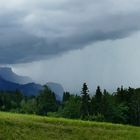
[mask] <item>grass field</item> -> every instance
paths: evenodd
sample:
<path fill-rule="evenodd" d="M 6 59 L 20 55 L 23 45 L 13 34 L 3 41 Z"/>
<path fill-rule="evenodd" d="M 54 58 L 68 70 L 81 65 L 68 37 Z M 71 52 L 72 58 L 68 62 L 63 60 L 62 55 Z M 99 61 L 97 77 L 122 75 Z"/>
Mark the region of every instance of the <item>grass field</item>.
<path fill-rule="evenodd" d="M 55 118 L 42 117 L 33 115 L 25 115 L 8 113 L 0 112 L 0 140 L 140 140 L 140 129 L 139 127 L 135 127 L 124 125 L 116 125 L 108 123 L 87 122 L 76 120 L 61 119 Z"/>

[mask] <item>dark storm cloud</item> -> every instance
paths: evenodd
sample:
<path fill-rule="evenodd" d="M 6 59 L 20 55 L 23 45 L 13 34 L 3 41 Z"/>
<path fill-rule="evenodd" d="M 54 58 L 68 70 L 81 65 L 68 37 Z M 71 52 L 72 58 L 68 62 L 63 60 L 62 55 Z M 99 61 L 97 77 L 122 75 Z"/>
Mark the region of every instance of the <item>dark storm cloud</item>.
<path fill-rule="evenodd" d="M 116 2 L 113 0 L 108 0 L 104 2 L 100 0 L 90 0 L 84 1 L 76 0 L 78 1 L 62 0 L 54 1 L 46 0 L 36 1 L 18 0 L 20 1 L 12 0 L 9 4 L 2 0 L 0 3 L 0 53 L 0 64 L 6 64 L 28 62 L 42 59 L 47 58 L 61 54 L 70 50 L 80 49 L 90 44 L 98 41 L 109 40 L 113 40 L 123 38 L 128 36 L 132 34 L 140 29 L 140 12 L 139 7 L 140 3 L 138 0 L 134 0 L 133 3 L 127 0 L 123 0 L 124 4 L 119 0 Z"/>

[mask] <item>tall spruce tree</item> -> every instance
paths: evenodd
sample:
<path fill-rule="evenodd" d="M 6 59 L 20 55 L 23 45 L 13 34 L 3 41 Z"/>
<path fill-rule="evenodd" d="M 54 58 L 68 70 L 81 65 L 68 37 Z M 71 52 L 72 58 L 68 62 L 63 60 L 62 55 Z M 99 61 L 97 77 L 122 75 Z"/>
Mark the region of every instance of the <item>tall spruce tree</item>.
<path fill-rule="evenodd" d="M 63 103 L 69 100 L 70 96 L 70 93 L 68 92 L 64 92 L 63 95 L 63 101 L 62 99 Z"/>
<path fill-rule="evenodd" d="M 83 86 L 81 94 L 82 95 L 81 99 L 82 97 L 81 102 L 81 118 L 84 119 L 88 118 L 89 114 L 89 106 L 90 100 L 88 87 L 86 83 L 84 83 Z"/>
<path fill-rule="evenodd" d="M 95 96 L 96 108 L 96 114 L 99 114 L 97 113 L 101 114 L 102 112 L 102 96 L 103 96 L 101 91 L 100 86 L 98 86 L 96 92 Z"/>
<path fill-rule="evenodd" d="M 38 110 L 38 114 L 43 115 L 47 115 L 48 112 L 55 112 L 57 109 L 57 103 L 56 98 L 54 92 L 53 92 L 45 85 L 43 90 L 41 92 L 37 97 L 37 102 Z"/>
<path fill-rule="evenodd" d="M 117 95 L 116 93 L 117 100 L 119 103 L 123 103 L 126 102 L 127 98 L 127 90 L 123 88 L 123 86 L 120 87 L 122 88 L 118 88 L 117 91 Z"/>

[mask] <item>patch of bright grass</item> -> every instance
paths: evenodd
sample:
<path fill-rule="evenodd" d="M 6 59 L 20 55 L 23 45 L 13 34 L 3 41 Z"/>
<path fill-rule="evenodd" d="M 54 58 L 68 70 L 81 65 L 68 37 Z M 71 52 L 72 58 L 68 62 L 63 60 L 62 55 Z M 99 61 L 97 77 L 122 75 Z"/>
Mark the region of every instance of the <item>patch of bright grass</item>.
<path fill-rule="evenodd" d="M 122 125 L 107 123 L 92 122 L 86 121 L 76 120 L 72 120 L 60 118 L 51 118 L 32 115 L 15 114 L 11 113 L 0 112 L 0 140 L 140 140 L 140 127 L 135 127 L 126 125 Z"/>

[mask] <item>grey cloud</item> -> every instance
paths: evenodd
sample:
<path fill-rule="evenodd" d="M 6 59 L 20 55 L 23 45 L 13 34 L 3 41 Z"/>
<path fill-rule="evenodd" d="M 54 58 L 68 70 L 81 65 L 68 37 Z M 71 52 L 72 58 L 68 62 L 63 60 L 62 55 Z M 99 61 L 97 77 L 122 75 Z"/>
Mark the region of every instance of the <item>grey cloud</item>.
<path fill-rule="evenodd" d="M 118 39 L 126 37 L 132 34 L 140 29 L 140 12 L 138 4 L 140 4 L 140 1 L 134 0 L 133 4 L 127 0 L 125 0 L 123 5 L 120 0 L 117 3 L 112 0 L 107 0 L 106 2 L 94 0 L 83 1 L 77 0 L 78 1 L 71 0 L 73 1 L 68 0 L 66 1 L 62 0 L 56 1 L 45 1 L 43 0 L 34 2 L 34 1 L 21 0 L 16 5 L 16 3 L 9 7 L 1 10 L 0 19 L 0 64 L 6 64 L 27 62 L 53 57 L 57 55 L 61 54 L 70 50 L 80 49 L 85 47 L 90 44 L 98 41 Z"/>
<path fill-rule="evenodd" d="M 103 87 L 112 92 L 116 90 L 118 86 L 124 85 L 125 88 L 130 86 L 136 88 L 140 86 L 140 76 L 139 71 L 140 67 L 139 65 L 140 50 L 139 46 L 140 42 L 140 32 L 133 35 L 123 39 L 117 40 L 110 40 L 96 43 L 92 44 L 85 48 L 81 50 L 72 51 L 66 54 L 53 59 L 35 62 L 23 64 L 17 64 L 12 66 L 17 73 L 30 76 L 36 81 L 40 83 L 44 84 L 48 81 L 54 81 L 60 83 L 64 86 L 65 90 L 71 91 L 73 93 L 80 93 L 83 82 L 87 82 L 90 90 L 93 94 L 93 92 L 99 84 L 103 90 Z"/>

